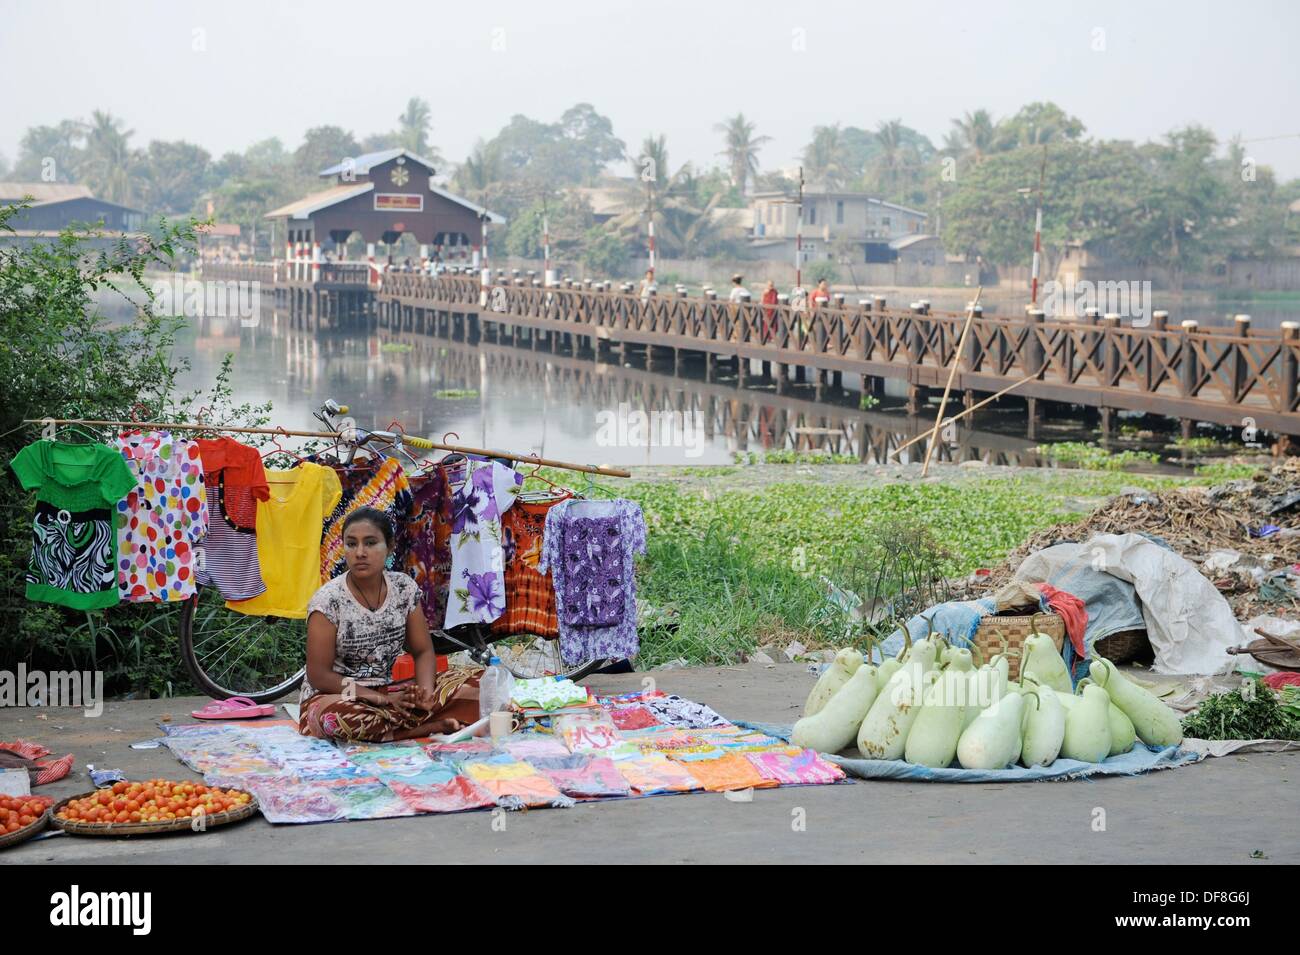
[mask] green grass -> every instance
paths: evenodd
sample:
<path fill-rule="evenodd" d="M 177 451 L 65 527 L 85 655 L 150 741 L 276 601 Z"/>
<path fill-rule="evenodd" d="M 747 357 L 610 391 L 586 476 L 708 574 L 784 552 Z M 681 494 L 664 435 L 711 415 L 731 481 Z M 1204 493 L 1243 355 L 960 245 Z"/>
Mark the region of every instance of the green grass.
<path fill-rule="evenodd" d="M 1195 467 L 1195 474 L 1200 478 L 1211 479 L 1218 482 L 1253 478 L 1260 470 L 1259 466 L 1229 461 L 1217 461 Z"/>
<path fill-rule="evenodd" d="M 665 483 L 635 483 L 613 487 L 642 505 L 648 528 L 648 550 L 638 577 L 640 598 L 677 625 L 649 627 L 642 635 L 640 665 L 649 666 L 682 657 L 695 666 L 735 663 L 757 647 L 771 642 L 781 646 L 796 639 L 807 645 L 831 644 L 837 636 L 822 627 L 823 575 L 842 586 L 867 594 L 879 560 L 881 529 L 894 520 L 926 526 L 946 552 L 941 560 L 947 574 L 956 575 L 996 564 L 1034 531 L 1079 515 L 1078 499 L 1104 497 L 1130 485 L 1158 489 L 1187 481 L 1146 475 L 1078 472 L 1063 480 L 1045 474 L 1008 479 L 973 479 L 957 484 L 892 484 L 872 486 L 782 484 L 754 491 L 715 492 L 708 497 Z"/>
<path fill-rule="evenodd" d="M 442 389 L 434 392 L 432 397 L 443 399 L 472 399 L 479 397 L 479 391 L 472 389 Z"/>

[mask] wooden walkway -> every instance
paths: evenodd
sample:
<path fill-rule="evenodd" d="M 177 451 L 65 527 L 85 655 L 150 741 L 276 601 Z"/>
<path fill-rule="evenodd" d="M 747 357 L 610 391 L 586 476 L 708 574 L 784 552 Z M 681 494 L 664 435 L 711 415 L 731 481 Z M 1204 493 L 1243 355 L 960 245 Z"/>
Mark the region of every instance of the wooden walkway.
<path fill-rule="evenodd" d="M 961 334 L 965 313 L 889 308 L 883 297 L 803 311 L 784 305 L 730 304 L 713 296 L 662 295 L 643 299 L 603 283 L 575 282 L 544 288 L 534 281 L 505 279 L 485 289 L 476 274 L 386 273 L 380 286 L 369 284 L 366 265 L 322 265 L 316 279 L 300 270 L 290 278 L 286 262 L 207 266 L 205 280 L 254 282 L 309 327 L 359 327 L 515 345 L 540 350 L 603 355 L 612 349 L 644 352 L 648 369 L 679 367 L 688 357 L 703 356 L 706 380 L 712 380 L 721 362 L 744 384 L 752 359 L 771 372 L 780 395 L 791 380 L 811 380 L 816 389 L 840 387 L 845 374 L 859 376 L 864 393 L 881 395 L 885 379 L 906 382 L 910 411 L 918 411 L 931 389 L 942 389 Z M 1198 420 L 1300 438 L 1300 326 L 1287 322 L 1280 331 L 1171 325 L 1165 313 L 1155 312 L 1148 327 L 1136 328 L 1115 317 L 1050 322 L 1041 316 L 975 318 L 954 383 L 954 394 L 967 405 L 1020 379 L 1034 376 L 1014 393 L 1028 400 L 1031 431 L 1043 400 L 1100 408 L 1105 431 L 1117 409 L 1153 413 L 1180 419 L 1187 434 Z"/>

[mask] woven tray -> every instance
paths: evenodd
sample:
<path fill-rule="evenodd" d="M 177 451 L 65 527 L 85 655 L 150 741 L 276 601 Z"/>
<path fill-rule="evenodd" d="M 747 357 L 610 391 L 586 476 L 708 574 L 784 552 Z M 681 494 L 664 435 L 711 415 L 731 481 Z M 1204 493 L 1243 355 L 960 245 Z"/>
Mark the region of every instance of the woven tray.
<path fill-rule="evenodd" d="M 51 810 L 50 825 L 72 835 L 122 837 L 179 832 L 192 832 L 192 816 L 157 822 L 125 823 L 93 823 L 76 820 L 61 820 L 55 815 L 69 802 L 97 794 L 98 790 L 69 797 L 54 805 Z M 204 830 L 246 819 L 258 811 L 258 800 L 254 796 L 248 804 L 233 810 L 207 815 Z M 247 791 L 236 789 L 229 789 L 234 792 L 242 793 Z"/>
<path fill-rule="evenodd" d="M 1023 644 L 1035 630 L 1052 638 L 1059 653 L 1063 647 L 1065 636 L 1064 620 L 1057 614 L 1040 612 L 1030 615 L 992 615 L 984 617 L 975 633 L 973 642 L 986 662 L 999 652 L 1008 658 L 1009 669 L 1008 678 L 1012 681 L 1018 681 Z"/>
<path fill-rule="evenodd" d="M 52 818 L 53 807 L 47 809 L 38 820 L 10 834 L 0 835 L 0 849 L 7 848 L 29 840 L 48 827 Z"/>

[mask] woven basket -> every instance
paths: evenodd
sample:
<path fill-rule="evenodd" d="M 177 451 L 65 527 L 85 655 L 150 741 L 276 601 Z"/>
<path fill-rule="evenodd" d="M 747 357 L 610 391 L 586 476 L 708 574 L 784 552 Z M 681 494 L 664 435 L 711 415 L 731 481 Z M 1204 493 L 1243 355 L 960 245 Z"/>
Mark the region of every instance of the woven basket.
<path fill-rule="evenodd" d="M 1151 645 L 1144 628 L 1118 632 L 1097 640 L 1093 646 L 1093 653 L 1110 660 L 1115 663 L 1123 663 L 1152 655 Z"/>
<path fill-rule="evenodd" d="M 1012 681 L 1018 681 L 1023 644 L 1035 630 L 1052 638 L 1059 653 L 1063 646 L 1065 637 L 1065 627 L 1063 619 L 1058 614 L 1041 612 L 1026 616 L 992 615 L 984 617 L 975 633 L 973 641 L 985 663 L 999 652 L 1008 658 L 1009 670 L 1008 678 Z"/>
<path fill-rule="evenodd" d="M 14 832 L 0 835 L 0 849 L 10 847 L 26 841 L 37 835 L 47 827 L 51 820 L 53 810 L 49 807 L 39 819 L 25 827 L 19 829 Z"/>
<path fill-rule="evenodd" d="M 191 816 L 156 822 L 126 823 L 114 823 L 85 822 L 78 820 L 63 820 L 52 814 L 50 821 L 51 825 L 71 835 L 120 837 L 178 832 L 193 832 Z M 206 815 L 204 830 L 231 823 L 250 817 L 258 811 L 258 801 L 254 797 L 248 804 L 229 811 Z M 66 798 L 52 807 L 52 813 L 56 814 L 67 804 L 73 800 L 95 795 L 96 791 Z M 229 791 L 246 792 L 243 790 L 235 789 Z"/>

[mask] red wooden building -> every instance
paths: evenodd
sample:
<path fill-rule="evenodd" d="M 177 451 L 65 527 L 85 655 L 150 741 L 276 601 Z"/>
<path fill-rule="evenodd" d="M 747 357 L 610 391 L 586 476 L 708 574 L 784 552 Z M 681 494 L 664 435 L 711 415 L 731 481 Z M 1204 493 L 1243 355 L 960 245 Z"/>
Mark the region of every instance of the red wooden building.
<path fill-rule="evenodd" d="M 434 185 L 435 168 L 426 160 L 401 148 L 362 155 L 322 170 L 319 176 L 333 181 L 333 185 L 266 214 L 285 234 L 287 262 L 318 266 L 324 250 L 340 250 L 355 232 L 366 242 L 368 260 L 374 262 L 377 242 L 392 247 L 407 233 L 419 243 L 422 267 L 433 250 L 443 259 L 478 260 L 488 224 L 505 224 L 505 218 Z"/>

